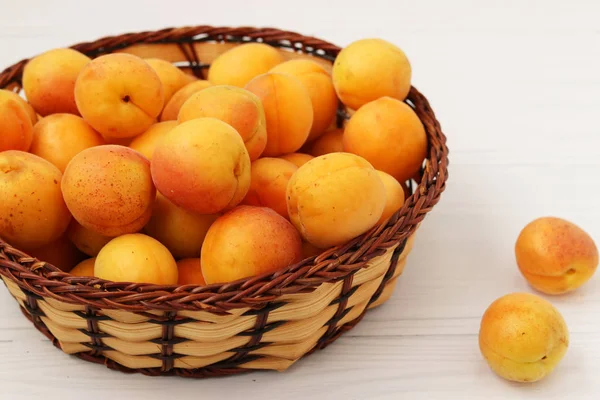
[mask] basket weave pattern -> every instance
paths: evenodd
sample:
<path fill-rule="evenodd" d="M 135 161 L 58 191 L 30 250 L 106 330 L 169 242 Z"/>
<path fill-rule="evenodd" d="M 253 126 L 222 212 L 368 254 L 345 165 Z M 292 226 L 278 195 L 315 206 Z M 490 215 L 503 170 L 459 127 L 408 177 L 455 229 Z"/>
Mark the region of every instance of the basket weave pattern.
<path fill-rule="evenodd" d="M 419 184 L 400 210 L 382 224 L 344 245 L 329 249 L 283 270 L 226 284 L 171 286 L 110 282 L 94 278 L 74 277 L 49 264 L 31 257 L 0 239 L 0 276 L 27 318 L 58 347 L 67 353 L 126 372 L 140 372 L 150 375 L 177 375 L 191 377 L 217 376 L 262 369 L 284 370 L 306 354 L 326 346 L 359 322 L 367 310 L 384 302 L 390 297 L 412 246 L 415 231 L 425 216 L 439 200 L 447 179 L 448 152 L 440 126 L 425 97 L 412 87 L 407 100 L 424 124 L 429 139 L 429 151 Z M 309 57 L 330 68 L 340 48 L 316 38 L 270 28 L 222 28 L 199 26 L 121 35 L 76 45 L 72 47 L 92 57 L 113 52 L 126 52 L 146 57 L 164 58 L 202 78 L 212 59 L 239 42 L 259 41 L 278 47 L 287 58 Z M 28 60 L 23 60 L 0 73 L 0 87 L 20 91 L 22 70 Z"/>

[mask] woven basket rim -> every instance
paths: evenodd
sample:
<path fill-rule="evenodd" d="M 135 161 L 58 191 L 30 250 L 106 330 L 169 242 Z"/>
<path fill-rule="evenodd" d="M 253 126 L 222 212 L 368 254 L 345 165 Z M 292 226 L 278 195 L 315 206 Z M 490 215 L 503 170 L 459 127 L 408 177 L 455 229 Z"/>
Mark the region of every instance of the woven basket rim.
<path fill-rule="evenodd" d="M 51 265 L 30 256 L 0 239 L 0 274 L 16 283 L 25 291 L 41 297 L 48 296 L 60 301 L 107 309 L 119 309 L 137 312 L 152 310 L 176 311 L 181 310 L 223 312 L 235 308 L 261 308 L 276 301 L 278 296 L 311 291 L 323 283 L 336 282 L 366 265 L 369 260 L 384 253 L 386 248 L 405 242 L 425 216 L 439 200 L 448 177 L 448 150 L 445 136 L 426 98 L 413 86 L 406 101 L 415 111 L 424 125 L 428 137 L 429 149 L 421 180 L 412 196 L 407 198 L 402 208 L 392 215 L 387 221 L 345 244 L 328 249 L 318 256 L 314 256 L 275 272 L 227 283 L 203 286 L 195 285 L 161 285 L 112 282 L 95 278 L 75 277 Z M 203 26 L 173 28 L 105 37 L 95 41 L 76 44 L 70 47 L 93 57 L 99 56 L 137 44 L 160 44 L 177 43 L 194 71 L 206 67 L 195 57 L 194 42 L 262 42 L 278 47 L 313 55 L 333 61 L 341 49 L 333 44 L 316 38 L 273 28 Z M 0 75 L 0 88 L 12 87 L 20 89 L 22 71 L 28 60 L 25 59 L 5 69 Z"/>

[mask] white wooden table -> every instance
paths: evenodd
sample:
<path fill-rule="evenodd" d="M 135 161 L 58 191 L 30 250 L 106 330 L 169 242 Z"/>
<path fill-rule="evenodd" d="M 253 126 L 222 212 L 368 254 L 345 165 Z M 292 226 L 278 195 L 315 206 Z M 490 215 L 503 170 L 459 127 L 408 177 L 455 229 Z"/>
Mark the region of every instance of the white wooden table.
<path fill-rule="evenodd" d="M 403 47 L 413 64 L 415 85 L 428 96 L 449 139 L 451 154 L 450 182 L 441 202 L 422 225 L 407 268 L 391 301 L 368 314 L 363 321 L 334 344 L 300 362 L 285 373 L 261 373 L 200 381 L 121 374 L 62 354 L 29 324 L 5 289 L 0 287 L 0 399 L 162 399 L 167 398 L 272 399 L 460 398 L 597 399 L 600 395 L 600 318 L 600 276 L 573 295 L 550 298 L 563 314 L 571 331 L 571 344 L 565 359 L 547 380 L 531 385 L 510 384 L 494 376 L 478 353 L 477 334 L 481 315 L 492 300 L 511 291 L 531 291 L 515 266 L 513 246 L 519 231 L 529 220 L 542 215 L 557 215 L 578 223 L 600 242 L 600 6 L 599 0 L 409 1 L 244 1 L 126 1 L 76 2 L 36 0 L 2 0 L 0 16 L 0 63 L 2 67 L 45 50 L 122 32 L 195 24 L 276 26 L 318 36 L 341 45 L 363 37 L 382 37 Z"/>

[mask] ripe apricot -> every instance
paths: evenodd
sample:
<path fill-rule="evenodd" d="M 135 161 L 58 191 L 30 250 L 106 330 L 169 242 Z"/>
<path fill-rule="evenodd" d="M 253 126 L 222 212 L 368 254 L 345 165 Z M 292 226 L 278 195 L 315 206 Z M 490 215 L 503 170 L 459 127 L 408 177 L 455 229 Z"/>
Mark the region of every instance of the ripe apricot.
<path fill-rule="evenodd" d="M 193 94 L 197 92 L 212 86 L 212 84 L 205 80 L 198 80 L 187 84 L 176 92 L 166 104 L 161 115 L 161 121 L 177 120 L 178 115 L 181 107 Z"/>
<path fill-rule="evenodd" d="M 50 115 L 41 119 L 35 126 L 33 130 L 33 140 L 30 152 L 39 156 L 51 162 L 63 172 L 71 159 L 80 152 L 88 148 L 98 146 L 105 143 L 103 138 L 86 122 L 81 117 L 71 114 L 62 113 Z"/>
<path fill-rule="evenodd" d="M 178 285 L 206 285 L 202 272 L 201 263 L 200 258 L 187 258 L 181 260 L 177 262 L 178 272 Z"/>
<path fill-rule="evenodd" d="M 251 166 L 251 181 L 250 188 L 243 202 L 248 205 L 269 207 L 285 218 L 289 218 L 287 209 L 286 198 L 286 190 L 288 182 L 298 168 L 290 162 L 279 158 L 262 158 L 253 162 Z"/>
<path fill-rule="evenodd" d="M 71 215 L 65 204 L 61 191 L 61 183 L 62 175 L 59 169 L 46 160 L 32 154 L 19 151 L 9 150 L 0 153 L 0 210 L 0 232 L 3 238 L 14 246 L 24 249 L 33 249 L 41 247 L 59 239 L 67 228 L 71 219 Z"/>
<path fill-rule="evenodd" d="M 310 149 L 310 153 L 315 157 L 331 153 L 340 152 L 344 151 L 343 141 L 344 129 L 335 129 L 327 132 L 313 142 Z"/>
<path fill-rule="evenodd" d="M 320 248 L 324 248 L 342 244 L 372 228 L 382 215 L 386 203 L 385 188 L 375 169 L 364 158 L 348 153 L 333 153 L 315 158 L 299 168 L 289 181 L 287 188 L 287 203 L 290 219 L 305 240 Z"/>
<path fill-rule="evenodd" d="M 250 161 L 248 153 L 238 132 L 229 125 L 215 118 L 199 118 L 182 123 L 169 132 L 156 148 L 152 160 L 152 176 L 158 190 L 174 204 L 187 210 L 203 214 L 214 214 L 237 205 L 245 196 L 250 185 Z"/>
<path fill-rule="evenodd" d="M 239 206 L 217 219 L 207 233 L 201 254 L 201 260 L 203 275 L 207 284 L 228 282 L 281 269 L 300 260 L 301 254 L 301 239 L 295 228 L 284 218 L 271 209 L 263 207 Z"/>
<path fill-rule="evenodd" d="M 157 58 L 148 58 L 144 60 L 157 74 L 162 84 L 164 95 L 164 104 L 167 104 L 175 93 L 189 83 L 189 79 L 184 72 L 171 63 L 165 60 Z"/>
<path fill-rule="evenodd" d="M 267 143 L 262 156 L 272 157 L 294 152 L 304 144 L 310 132 L 313 121 L 313 114 L 312 105 L 309 93 L 298 79 L 289 75 L 274 73 L 260 75 L 253 79 L 246 85 L 246 89 L 258 96 L 263 105 L 266 117 L 267 129 Z"/>
<path fill-rule="evenodd" d="M 532 287 L 546 294 L 562 294 L 575 290 L 589 280 L 596 271 L 599 260 L 598 250 L 592 238 L 578 226 L 563 219 L 552 217 L 544 217 L 535 220 L 528 224 L 520 233 L 515 246 L 515 252 L 519 269 Z"/>
<path fill-rule="evenodd" d="M 102 279 L 121 282 L 148 283 L 163 285 L 169 285 L 176 284 L 178 280 L 178 270 L 175 260 L 166 247 L 154 238 L 141 234 L 125 234 L 110 241 L 100 252 L 96 258 L 94 269 L 94 276 Z"/>
<path fill-rule="evenodd" d="M 33 127 L 31 117 L 26 108 L 16 94 L 6 90 L 0 90 L 0 126 L 2 130 L 0 134 L 0 152 L 7 150 L 12 150 L 29 151 L 33 137 Z"/>
<path fill-rule="evenodd" d="M 252 79 L 257 76 L 267 72 L 276 65 L 284 61 L 283 56 L 274 48 L 268 45 L 260 43 L 249 43 L 236 46 L 220 55 L 211 63 L 208 74 L 208 80 L 215 85 L 229 85 L 243 87 Z"/>
<path fill-rule="evenodd" d="M 400 100 L 404 100 L 410 91 L 411 83 L 411 66 L 404 52 L 396 46 L 386 41 L 379 39 L 363 39 L 352 43 L 341 51 L 335 60 L 332 73 L 333 81 L 337 94 L 343 103 L 353 109 L 357 110 L 365 104 L 383 97 L 390 97 Z"/>
<path fill-rule="evenodd" d="M 140 58 L 129 54 L 108 54 L 94 59 L 82 69 L 75 84 L 75 98 L 78 109 L 85 120 L 97 131 L 105 137 L 118 138 L 128 138 L 136 136 L 144 132 L 154 123 L 161 112 L 164 104 L 164 92 L 160 78 L 150 65 Z"/>
<path fill-rule="evenodd" d="M 129 143 L 129 147 L 139 152 L 149 160 L 151 160 L 155 149 L 158 144 L 166 135 L 169 132 L 177 126 L 177 121 L 165 121 L 159 123 L 153 124 L 147 131 L 136 137 Z"/>
<path fill-rule="evenodd" d="M 197 214 L 186 210 L 175 205 L 158 192 L 151 217 L 143 231 L 150 236 L 158 240 L 166 246 L 175 258 L 182 258 L 199 257 L 202 245 L 207 232 L 210 226 L 216 219 L 218 215 L 210 214 Z"/>
<path fill-rule="evenodd" d="M 405 197 L 404 187 L 394 178 L 390 175 L 381 171 L 377 171 L 378 174 L 385 188 L 386 201 L 383 213 L 377 223 L 380 224 L 401 208 L 404 203 Z"/>
<path fill-rule="evenodd" d="M 306 163 L 314 158 L 312 155 L 303 153 L 291 153 L 278 157 L 292 163 L 298 167 L 300 167 Z"/>
<path fill-rule="evenodd" d="M 83 277 L 94 277 L 94 270 L 95 258 L 89 258 L 82 261 L 73 268 L 69 273 L 74 276 Z"/>
<path fill-rule="evenodd" d="M 306 59 L 298 59 L 284 62 L 271 69 L 270 72 L 288 74 L 297 78 L 305 87 L 308 91 L 312 103 L 313 111 L 313 124 L 307 140 L 312 141 L 324 133 L 334 120 L 336 115 L 338 104 L 338 100 L 330 74 L 319 64 L 314 61 Z"/>
<path fill-rule="evenodd" d="M 156 191 L 152 181 L 149 161 L 139 153 L 126 147 L 114 145 L 105 145 L 86 149 L 75 156 L 67 166 L 63 179 L 62 190 L 66 204 L 76 220 L 83 226 L 105 236 L 115 236 L 139 231 L 150 218 Z"/>
<path fill-rule="evenodd" d="M 563 318 L 557 309 L 548 301 L 538 296 L 527 293 L 513 293 L 504 296 L 493 302 L 485 312 L 482 319 L 479 334 L 479 346 L 482 354 L 494 372 L 506 379 L 519 382 L 532 382 L 540 380 L 549 374 L 556 366 L 566 353 L 569 342 L 569 333 Z"/>
<path fill-rule="evenodd" d="M 48 51 L 31 59 L 26 65 L 23 72 L 23 88 L 28 101 L 39 114 L 43 116 L 56 113 L 67 113 L 79 115 L 79 111 L 75 102 L 74 91 L 76 79 L 84 67 L 91 61 L 89 57 L 75 50 L 66 48 L 61 48 Z"/>
<path fill-rule="evenodd" d="M 391 175 L 400 182 L 408 180 L 418 172 L 425 158 L 427 150 L 427 137 L 423 125 L 411 107 L 401 101 L 388 97 L 384 97 L 367 104 L 360 108 L 350 119 L 344 131 L 343 140 L 344 151 L 356 154 L 368 160 L 375 168 Z"/>
<path fill-rule="evenodd" d="M 92 230 L 85 228 L 74 219 L 73 218 L 67 230 L 67 234 L 72 243 L 82 252 L 91 257 L 95 257 L 99 252 L 113 237 L 104 236 Z"/>
<path fill-rule="evenodd" d="M 252 93 L 242 88 L 222 85 L 209 87 L 194 94 L 182 105 L 178 118 L 179 124 L 194 119 L 208 117 L 216 118 L 232 126 L 239 134 L 244 142 L 251 161 L 258 159 L 264 150 L 267 142 L 267 137 L 265 113 L 260 99 Z"/>

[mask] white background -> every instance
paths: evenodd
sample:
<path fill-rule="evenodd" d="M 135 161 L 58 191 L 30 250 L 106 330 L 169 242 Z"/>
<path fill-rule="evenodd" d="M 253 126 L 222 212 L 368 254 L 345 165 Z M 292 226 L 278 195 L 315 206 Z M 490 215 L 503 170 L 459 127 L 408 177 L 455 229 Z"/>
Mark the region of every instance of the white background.
<path fill-rule="evenodd" d="M 600 242 L 600 8 L 599 0 L 563 1 L 544 0 L 332 1 L 114 1 L 0 0 L 0 67 L 43 51 L 112 34 L 173 26 L 201 24 L 275 26 L 314 35 L 343 46 L 362 37 L 382 37 L 404 48 L 413 65 L 414 85 L 428 96 L 450 141 L 451 163 L 447 193 L 422 226 L 404 274 L 392 299 L 384 306 L 373 311 L 354 329 L 328 348 L 301 361 L 284 373 L 257 373 L 228 378 L 197 381 L 122 374 L 61 354 L 28 323 L 4 288 L 0 288 L 0 399 L 30 398 L 61 399 L 181 399 L 190 398 L 249 399 L 481 398 L 576 399 L 600 397 L 600 332 L 600 284 L 598 276 L 574 294 L 551 299 L 563 314 L 571 331 L 571 345 L 564 360 L 550 377 L 537 384 L 520 385 L 502 381 L 489 370 L 478 351 L 477 335 L 481 314 L 494 299 L 511 291 L 531 291 L 516 269 L 513 246 L 520 229 L 536 216 L 553 215 L 564 217 L 582 226 Z"/>

